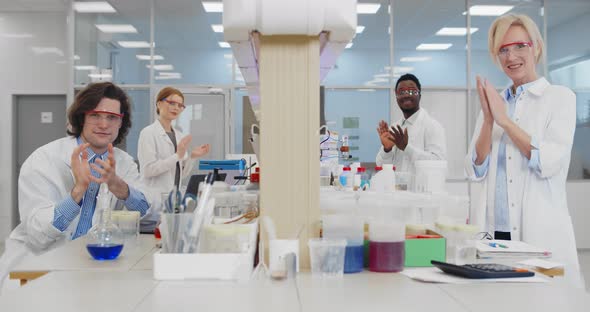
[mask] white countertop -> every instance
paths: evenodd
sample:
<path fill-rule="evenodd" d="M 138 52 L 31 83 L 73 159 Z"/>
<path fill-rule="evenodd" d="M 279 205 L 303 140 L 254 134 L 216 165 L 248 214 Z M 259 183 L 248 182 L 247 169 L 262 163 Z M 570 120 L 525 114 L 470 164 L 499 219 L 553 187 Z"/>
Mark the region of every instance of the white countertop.
<path fill-rule="evenodd" d="M 296 287 L 293 280 L 273 281 L 265 279 L 242 282 L 220 281 L 153 281 L 151 270 L 113 271 L 95 271 L 62 271 L 52 272 L 20 288 L 7 291 L 0 296 L 0 311 L 54 311 L 58 312 L 79 311 L 163 311 L 168 312 L 194 310 L 205 311 L 229 311 L 233 312 L 266 311 L 292 312 L 301 311 L 473 311 L 481 312 L 516 311 L 545 311 L 549 312 L 586 311 L 590 305 L 590 295 L 581 290 L 571 289 L 558 283 L 530 284 L 501 283 L 456 285 L 423 283 L 412 280 L 400 274 L 373 273 L 369 272 L 346 275 L 341 279 L 320 279 L 312 277 L 309 273 L 299 273 Z"/>
<path fill-rule="evenodd" d="M 103 271 L 128 271 L 140 261 L 146 255 L 154 252 L 156 241 L 153 235 L 140 235 L 135 242 L 126 242 L 120 256 L 116 260 L 98 261 L 93 259 L 88 252 L 86 248 L 86 240 L 82 238 L 76 240 L 70 241 L 65 244 L 38 256 L 32 255 L 28 256 L 18 265 L 11 272 L 36 271 L 90 271 L 94 270 Z"/>
<path fill-rule="evenodd" d="M 152 280 L 151 272 L 145 271 L 122 272 L 74 271 L 63 271 L 61 272 L 53 272 L 30 282 L 21 288 L 8 290 L 2 293 L 0 297 L 0 311 L 9 311 L 78 312 L 82 311 L 89 312 L 104 312 L 133 311 L 138 304 L 143 300 L 158 283 Z"/>

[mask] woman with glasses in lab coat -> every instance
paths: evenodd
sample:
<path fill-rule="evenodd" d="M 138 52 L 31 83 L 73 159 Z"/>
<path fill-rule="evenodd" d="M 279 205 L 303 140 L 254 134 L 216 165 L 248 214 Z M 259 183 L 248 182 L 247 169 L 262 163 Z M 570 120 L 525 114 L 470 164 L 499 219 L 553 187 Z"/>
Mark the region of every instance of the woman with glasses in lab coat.
<path fill-rule="evenodd" d="M 477 87 L 481 111 L 465 162 L 466 173 L 473 182 L 470 222 L 493 234 L 495 239 L 520 240 L 553 252 L 552 259 L 565 264 L 566 279 L 582 287 L 572 222 L 567 206 L 566 182 L 576 121 L 576 96 L 569 88 L 553 85 L 537 74 L 536 67 L 544 54 L 544 43 L 538 28 L 528 16 L 508 14 L 497 18 L 490 27 L 488 44 L 491 57 L 511 81 L 511 86 L 499 93 L 489 81 L 482 77 L 477 76 Z"/>
<path fill-rule="evenodd" d="M 185 108 L 184 95 L 177 89 L 170 87 L 165 87 L 158 93 L 156 104 L 158 119 L 152 124 L 142 130 L 139 137 L 138 150 L 138 156 L 141 177 L 146 187 L 156 194 L 169 193 L 174 187 L 178 187 L 183 178 L 189 175 L 194 164 L 193 160 L 207 154 L 210 148 L 209 144 L 204 144 L 189 150 L 191 135 L 185 135 L 173 126 L 173 121 L 177 119 Z M 152 228 L 159 219 L 159 213 L 155 212 L 145 218 L 151 221 Z M 142 231 L 148 231 L 149 224 L 144 224 Z"/>

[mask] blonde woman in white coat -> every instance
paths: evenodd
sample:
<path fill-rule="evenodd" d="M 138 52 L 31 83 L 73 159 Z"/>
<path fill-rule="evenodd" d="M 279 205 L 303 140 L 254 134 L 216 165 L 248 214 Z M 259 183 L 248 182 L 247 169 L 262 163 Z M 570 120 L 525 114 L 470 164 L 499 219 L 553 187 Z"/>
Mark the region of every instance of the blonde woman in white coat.
<path fill-rule="evenodd" d="M 566 181 L 576 121 L 576 95 L 566 87 L 550 85 L 546 79 L 537 75 L 535 67 L 543 55 L 544 44 L 537 26 L 528 16 L 508 14 L 495 20 L 489 30 L 489 50 L 492 58 L 512 81 L 512 85 L 499 94 L 493 85 L 484 78 L 477 77 L 477 87 L 482 111 L 475 126 L 475 131 L 465 162 L 466 173 L 473 182 L 471 221 L 500 239 L 520 240 L 552 251 L 554 260 L 565 264 L 566 280 L 582 288 L 573 227 L 567 206 L 566 193 Z"/>
<path fill-rule="evenodd" d="M 156 102 L 158 118 L 155 122 L 142 130 L 140 134 L 138 146 L 138 157 L 140 168 L 140 172 L 144 185 L 156 194 L 169 193 L 174 187 L 179 185 L 183 178 L 189 175 L 194 164 L 193 160 L 207 154 L 210 148 L 207 143 L 188 150 L 191 140 L 191 135 L 185 135 L 173 127 L 172 122 L 177 119 L 184 109 L 184 95 L 177 89 L 170 87 L 165 87 L 158 93 Z M 147 218 L 154 223 L 159 219 L 159 213 L 153 213 Z"/>

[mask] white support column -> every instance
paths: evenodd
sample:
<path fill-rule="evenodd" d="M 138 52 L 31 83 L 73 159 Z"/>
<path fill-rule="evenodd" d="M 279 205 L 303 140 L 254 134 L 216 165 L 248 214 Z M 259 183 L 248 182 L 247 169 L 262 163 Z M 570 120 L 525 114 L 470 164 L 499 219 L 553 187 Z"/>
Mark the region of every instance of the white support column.
<path fill-rule="evenodd" d="M 308 238 L 319 236 L 319 150 L 318 139 L 319 117 L 319 92 L 320 44 L 319 37 L 301 36 L 261 36 L 259 65 L 261 104 L 260 132 L 261 192 L 261 214 L 271 217 L 275 222 L 279 238 L 292 238 L 299 226 L 306 226 L 300 236 L 300 267 L 310 268 L 307 242 Z"/>

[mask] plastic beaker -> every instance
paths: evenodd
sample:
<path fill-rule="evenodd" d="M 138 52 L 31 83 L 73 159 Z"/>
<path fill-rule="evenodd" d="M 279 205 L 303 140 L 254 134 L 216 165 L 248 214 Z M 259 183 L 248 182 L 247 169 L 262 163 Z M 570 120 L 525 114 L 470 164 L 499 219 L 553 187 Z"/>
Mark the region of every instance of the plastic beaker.
<path fill-rule="evenodd" d="M 188 227 L 188 223 L 192 221 L 193 213 L 164 213 L 162 216 L 161 223 L 159 227 L 162 238 L 162 253 L 182 253 L 186 231 Z"/>
<path fill-rule="evenodd" d="M 387 222 L 371 222 L 369 226 L 369 270 L 375 272 L 399 272 L 403 270 L 405 253 L 405 224 L 402 222 L 391 221 Z"/>
<path fill-rule="evenodd" d="M 122 233 L 125 239 L 133 238 L 137 238 L 139 234 L 139 230 L 140 212 L 138 211 L 120 210 L 112 211 L 111 218 L 114 224 L 118 226 Z"/>
<path fill-rule="evenodd" d="M 458 265 L 469 264 L 475 263 L 477 250 L 476 249 L 476 244 L 475 237 L 479 230 L 478 226 L 472 225 L 462 224 L 464 225 L 457 225 L 453 227 L 455 240 L 454 257 L 454 263 Z"/>
<path fill-rule="evenodd" d="M 399 191 L 411 191 L 412 180 L 412 176 L 413 176 L 411 172 L 406 172 L 399 171 L 395 172 L 396 177 L 395 188 L 395 189 Z"/>
<path fill-rule="evenodd" d="M 343 239 L 339 240 L 331 240 L 314 238 L 309 240 L 308 243 L 310 254 L 312 276 L 318 277 L 343 277 L 345 254 L 346 240 Z"/>
<path fill-rule="evenodd" d="M 363 269 L 364 245 L 364 222 L 359 216 L 343 215 L 327 215 L 322 217 L 322 228 L 323 238 L 330 240 L 345 239 L 347 242 L 345 252 L 344 273 L 352 273 L 361 272 Z"/>
<path fill-rule="evenodd" d="M 290 253 L 294 253 L 296 258 L 296 267 L 297 273 L 299 270 L 299 240 L 295 239 L 290 240 L 286 239 L 274 239 L 269 241 L 269 268 L 271 275 L 276 274 L 281 275 L 287 272 L 286 264 L 284 256 Z"/>

